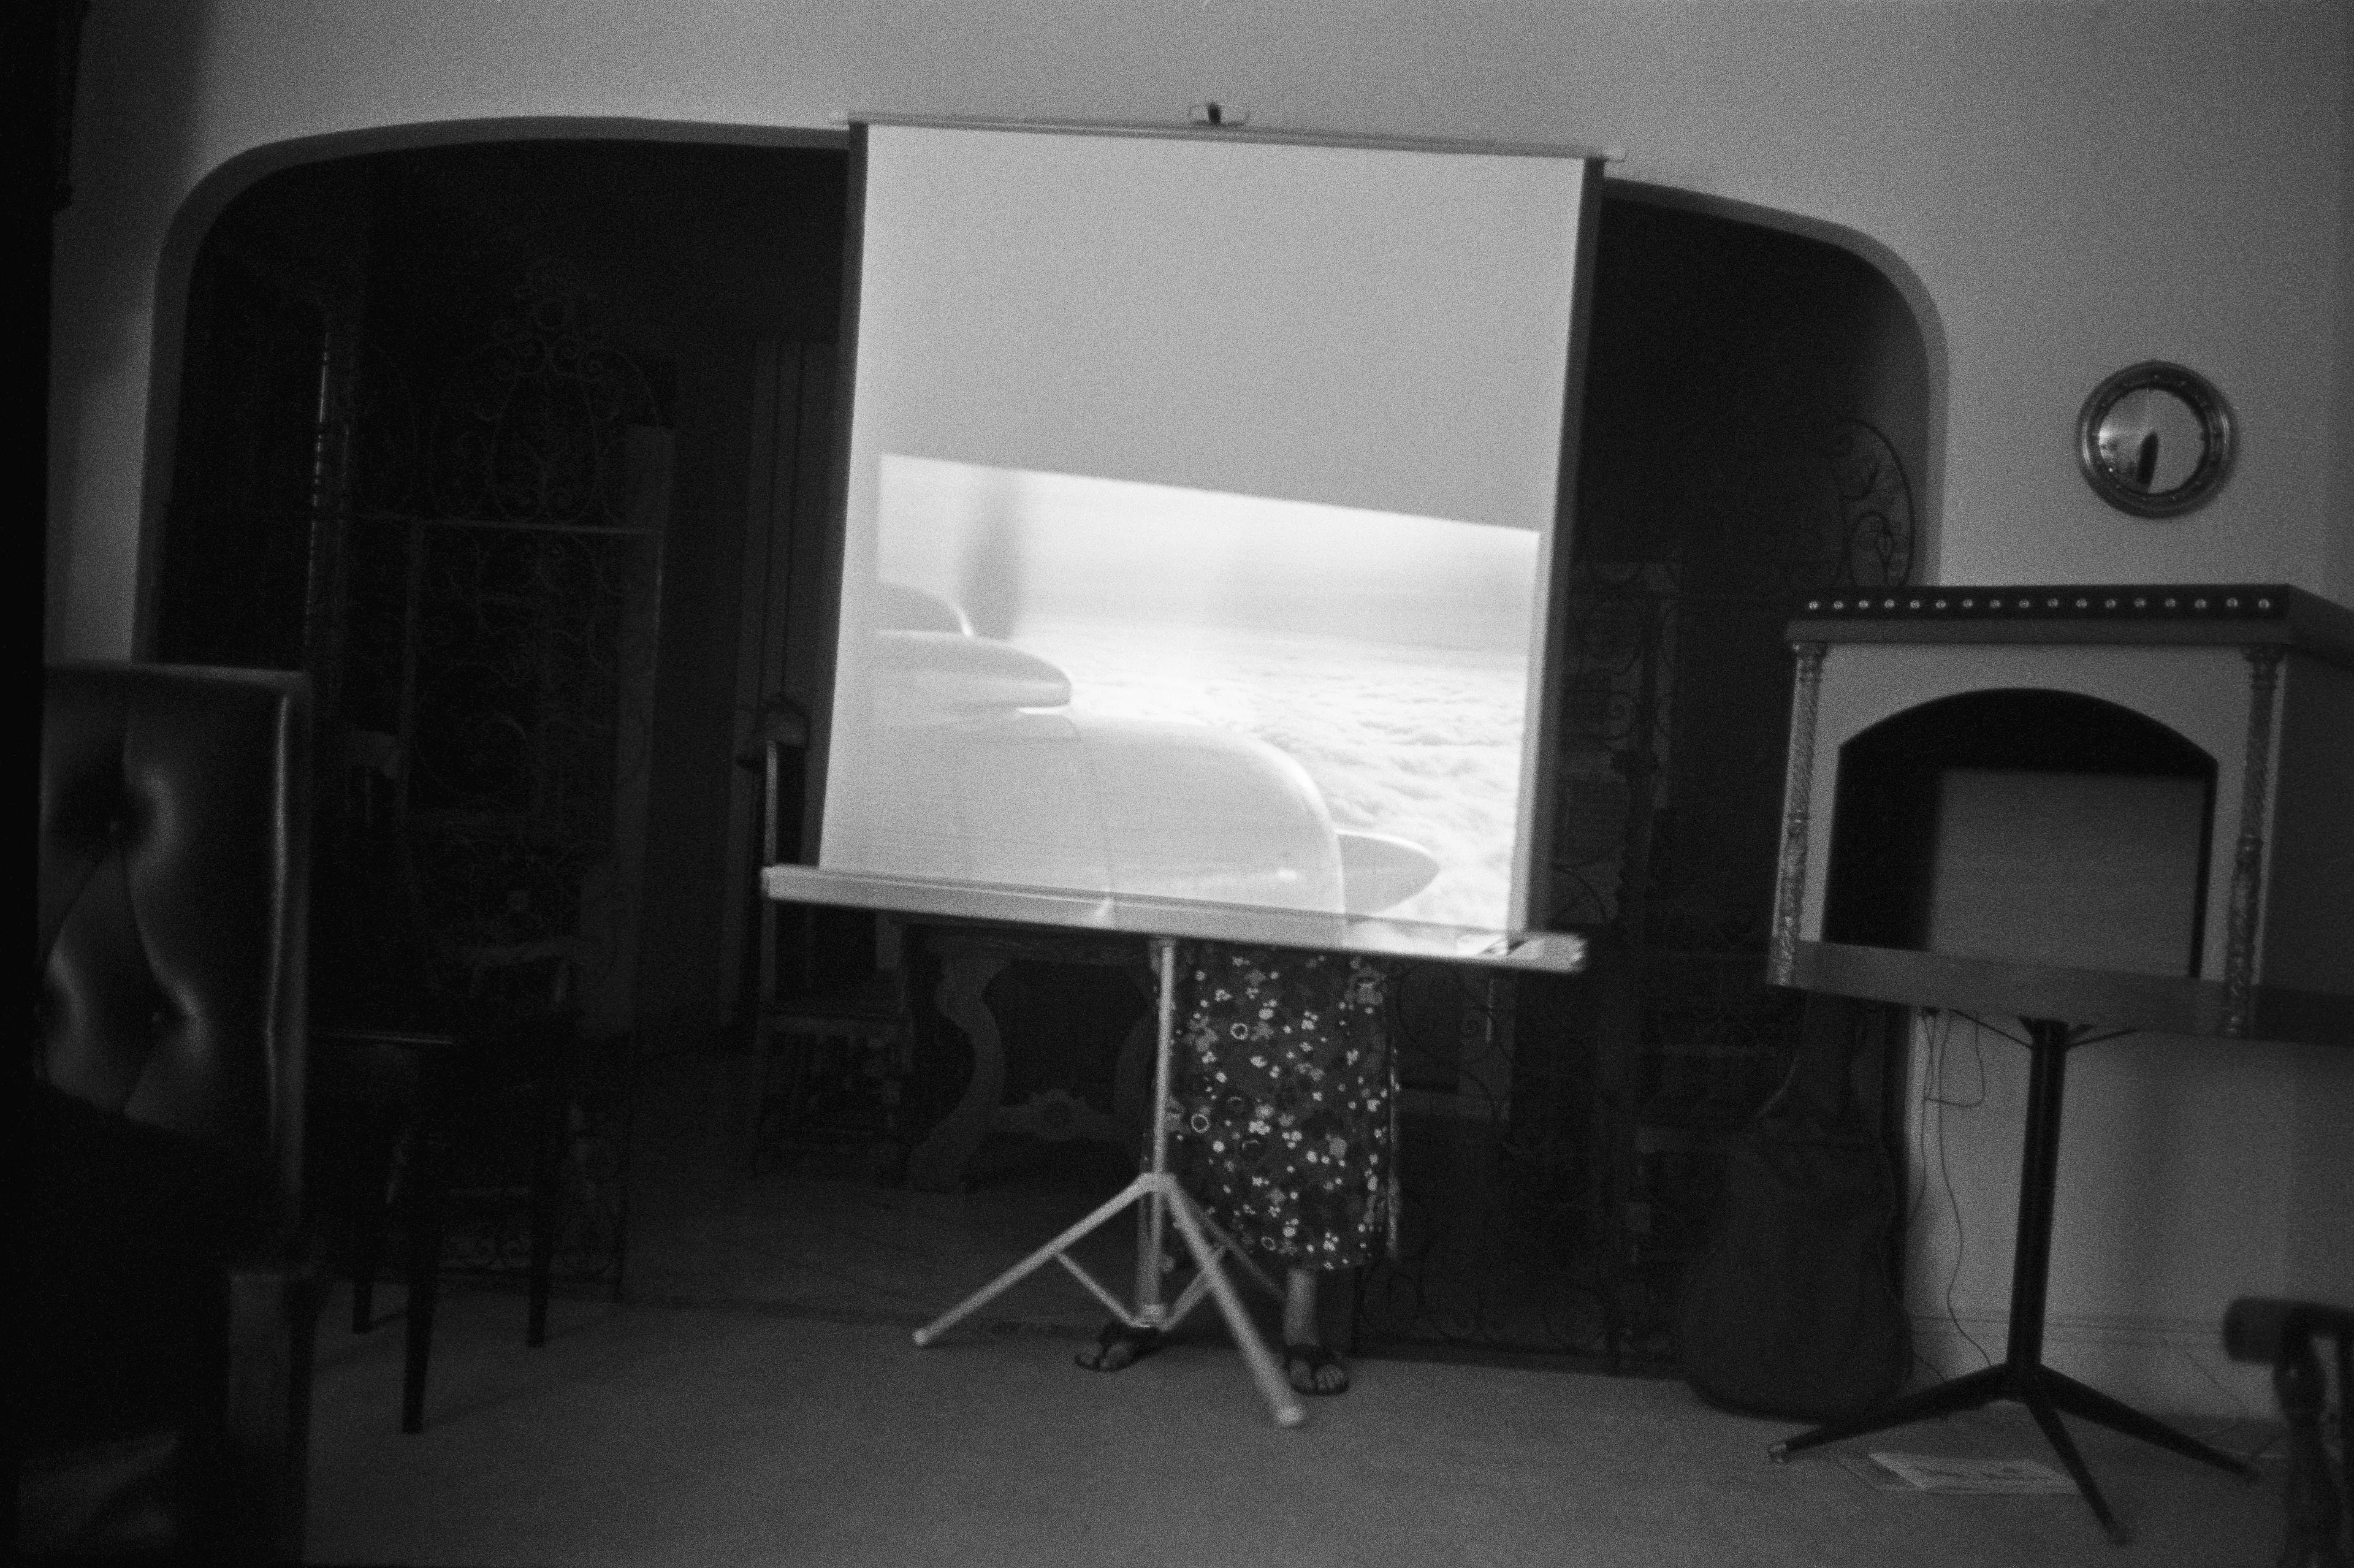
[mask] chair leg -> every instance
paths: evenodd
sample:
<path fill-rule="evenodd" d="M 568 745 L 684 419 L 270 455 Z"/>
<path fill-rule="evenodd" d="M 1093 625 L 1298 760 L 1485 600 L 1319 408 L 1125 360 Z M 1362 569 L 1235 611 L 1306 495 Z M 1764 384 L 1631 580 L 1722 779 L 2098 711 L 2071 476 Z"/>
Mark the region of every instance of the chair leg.
<path fill-rule="evenodd" d="M 786 1035 L 786 1076 L 782 1117 L 783 1134 L 788 1140 L 804 1118 L 813 1075 L 822 1065 L 820 1057 L 826 1042 L 823 1036 L 796 1032 Z"/>
<path fill-rule="evenodd" d="M 628 1054 L 618 1112 L 620 1120 L 618 1163 L 613 1172 L 613 1209 L 612 1270 L 609 1298 L 617 1304 L 624 1299 L 626 1266 L 631 1222 L 631 1179 L 635 1139 L 636 1089 L 636 1040 L 632 1034 L 625 1046 Z"/>
<path fill-rule="evenodd" d="M 526 1345 L 542 1347 L 546 1340 L 563 1151 L 568 1101 L 560 1092 L 536 1091 L 536 1138 L 530 1191 L 530 1246 Z"/>
<path fill-rule="evenodd" d="M 758 1094 L 753 1138 L 753 1173 L 759 1174 L 763 1154 L 773 1149 L 782 1164 L 790 1153 L 795 1128 L 801 1119 L 811 1068 L 812 1037 L 798 1031 L 762 1029 Z"/>
<path fill-rule="evenodd" d="M 381 1151 L 381 1158 L 369 1163 L 362 1205 L 357 1214 L 350 1260 L 353 1333 L 366 1334 L 374 1330 L 374 1287 L 381 1266 L 387 1228 L 402 1182 L 399 1135 L 397 1131 L 372 1141 L 371 1150 Z"/>
<path fill-rule="evenodd" d="M 894 1034 L 885 1038 L 881 1047 L 885 1054 L 885 1075 L 880 1092 L 885 1106 L 885 1139 L 896 1145 L 901 1142 L 906 1118 L 905 1086 L 913 1078 L 913 1042 L 905 1034 Z"/>
<path fill-rule="evenodd" d="M 408 1286 L 401 1431 L 411 1435 L 422 1430 L 424 1400 L 438 1299 L 439 1269 L 445 1242 L 447 1154 L 440 1130 L 422 1127 L 415 1139 L 409 1171 Z"/>
<path fill-rule="evenodd" d="M 775 1066 L 774 1035 L 764 1021 L 756 1022 L 754 1032 L 754 1057 L 751 1072 L 753 1085 L 748 1138 L 749 1167 L 752 1176 L 762 1174 L 764 1151 L 770 1124 Z"/>

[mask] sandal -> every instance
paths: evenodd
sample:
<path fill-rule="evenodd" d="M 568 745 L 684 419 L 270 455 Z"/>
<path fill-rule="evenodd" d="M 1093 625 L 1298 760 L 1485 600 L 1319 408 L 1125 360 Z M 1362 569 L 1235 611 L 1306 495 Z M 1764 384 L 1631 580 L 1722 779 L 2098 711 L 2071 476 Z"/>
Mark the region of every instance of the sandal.
<path fill-rule="evenodd" d="M 1317 1395 L 1336 1394 L 1346 1392 L 1350 1385 L 1348 1370 L 1339 1355 L 1322 1344 L 1288 1343 L 1283 1348 L 1287 1381 L 1294 1391 L 1305 1394 Z"/>
<path fill-rule="evenodd" d="M 1115 1319 L 1105 1324 L 1092 1351 L 1084 1351 L 1075 1355 L 1075 1363 L 1084 1369 L 1105 1372 L 1119 1372 L 1164 1347 L 1165 1338 L 1158 1329 L 1131 1326 Z"/>

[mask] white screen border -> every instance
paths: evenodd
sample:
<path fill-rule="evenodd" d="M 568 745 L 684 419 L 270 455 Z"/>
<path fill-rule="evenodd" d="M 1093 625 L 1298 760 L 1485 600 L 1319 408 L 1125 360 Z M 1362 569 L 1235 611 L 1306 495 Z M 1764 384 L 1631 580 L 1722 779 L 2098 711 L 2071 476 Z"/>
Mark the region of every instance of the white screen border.
<path fill-rule="evenodd" d="M 1560 969 L 1578 967 L 1583 948 L 1574 937 L 1532 929 L 1532 917 L 1548 900 L 1553 717 L 1545 692 L 1561 653 L 1553 609 L 1567 568 L 1601 154 L 1575 148 L 1239 130 L 884 116 L 851 118 L 852 164 L 831 515 L 820 572 L 829 612 L 838 612 L 845 582 L 844 546 L 851 504 L 868 133 L 871 127 L 1155 138 L 1254 144 L 1571 159 L 1582 163 L 1570 275 L 1571 296 L 1552 512 L 1541 524 L 1536 605 L 1532 622 L 1510 916 L 1503 928 L 1490 930 L 1169 898 L 1103 897 L 1054 889 L 846 874 L 807 864 L 767 867 L 763 885 L 769 896 L 926 915 L 1398 953 Z M 834 687 L 833 628 L 821 634 L 802 844 L 821 863 Z"/>

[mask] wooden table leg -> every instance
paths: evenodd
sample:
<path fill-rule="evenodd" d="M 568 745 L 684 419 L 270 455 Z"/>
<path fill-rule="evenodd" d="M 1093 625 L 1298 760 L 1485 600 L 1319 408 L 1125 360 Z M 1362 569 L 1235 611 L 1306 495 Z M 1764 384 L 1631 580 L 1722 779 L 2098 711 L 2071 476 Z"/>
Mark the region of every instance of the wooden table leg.
<path fill-rule="evenodd" d="M 956 1107 L 909 1155 L 907 1184 L 921 1192 L 961 1192 L 965 1188 L 967 1165 L 986 1137 L 1003 1092 L 1006 1066 L 1003 1043 L 984 995 L 987 985 L 1007 966 L 1005 956 L 987 951 L 962 950 L 946 953 L 936 999 L 939 1013 L 964 1032 L 972 1048 L 973 1066 L 967 1088 Z"/>

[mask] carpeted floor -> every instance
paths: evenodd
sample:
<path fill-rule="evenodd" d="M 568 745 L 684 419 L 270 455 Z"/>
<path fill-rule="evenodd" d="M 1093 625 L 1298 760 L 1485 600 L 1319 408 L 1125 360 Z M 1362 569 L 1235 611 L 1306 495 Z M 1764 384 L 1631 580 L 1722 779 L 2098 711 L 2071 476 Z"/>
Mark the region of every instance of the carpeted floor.
<path fill-rule="evenodd" d="M 1425 1362 L 1364 1361 L 1350 1394 L 1317 1404 L 1306 1427 L 1278 1428 L 1214 1329 L 1109 1378 L 1072 1367 L 1073 1339 L 1046 1331 L 963 1331 L 919 1351 L 902 1326 L 762 1311 L 558 1302 L 551 1343 L 526 1351 L 517 1298 L 461 1291 L 450 1298 L 438 1340 L 430 1423 L 418 1436 L 397 1432 L 399 1327 L 328 1340 L 316 1391 L 311 1559 L 339 1564 L 1020 1565 L 1462 1564 L 2053 1565 L 2265 1565 L 2278 1547 L 2278 1466 L 2253 1486 L 2101 1432 L 2084 1433 L 2086 1454 L 2136 1539 L 2113 1549 L 2073 1495 L 1950 1497 L 1889 1489 L 1859 1457 L 1829 1452 L 1776 1466 L 1764 1448 L 1785 1426 L 1708 1411 L 1676 1383 Z M 1954 1455 L 2048 1457 L 2022 1412 L 2009 1406 L 1887 1436 L 1887 1446 Z"/>
<path fill-rule="evenodd" d="M 2280 1466 L 2254 1485 L 2080 1424 L 2084 1450 L 2135 1540 L 2112 1548 L 2076 1496 L 1936 1496 L 1904 1488 L 1866 1449 L 2052 1462 L 2024 1411 L 2007 1405 L 1771 1464 L 1765 1448 L 1793 1427 L 1709 1410 L 1678 1383 L 1430 1361 L 1359 1360 L 1351 1393 L 1314 1402 L 1306 1427 L 1278 1428 L 1206 1307 L 1175 1346 L 1111 1378 L 1070 1364 L 1101 1312 L 1058 1268 L 1046 1267 L 927 1350 L 907 1330 L 951 1307 L 1120 1185 L 1119 1162 L 1083 1160 L 957 1196 L 753 1169 L 742 1141 L 743 1063 L 681 1055 L 649 1074 L 634 1176 L 628 1303 L 559 1298 L 548 1345 L 526 1351 L 520 1296 L 458 1288 L 444 1296 L 424 1433 L 399 1434 L 400 1319 L 354 1337 L 340 1299 L 323 1316 L 313 1435 L 311 1560 L 343 1565 L 996 1565 L 1659 1564 L 2231 1568 L 2271 1563 L 2280 1542 Z M 1120 1288 L 1129 1230 L 1114 1224 L 1079 1250 Z M 2193 1433 L 2235 1453 L 2259 1449 L 2271 1429 L 2191 1423 Z"/>

